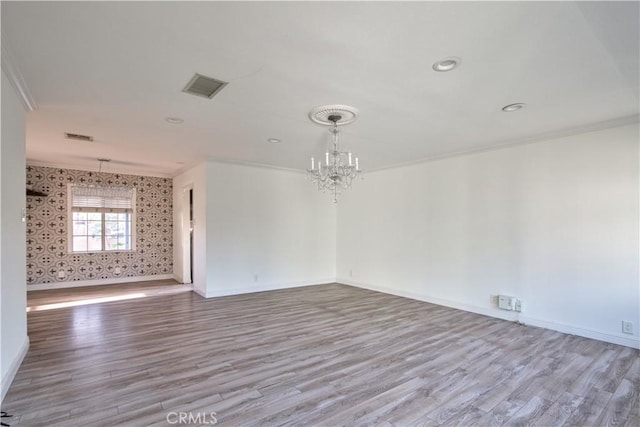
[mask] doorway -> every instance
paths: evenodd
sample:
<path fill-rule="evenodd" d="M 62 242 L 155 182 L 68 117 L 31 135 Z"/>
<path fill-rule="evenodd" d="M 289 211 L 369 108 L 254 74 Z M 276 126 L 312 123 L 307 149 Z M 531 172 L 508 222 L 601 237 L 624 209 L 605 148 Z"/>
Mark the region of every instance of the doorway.
<path fill-rule="evenodd" d="M 194 244 L 194 221 L 193 198 L 193 188 L 190 188 L 189 191 L 189 271 L 190 283 L 194 282 L 193 281 L 193 276 L 194 270 L 193 266 Z"/>
<path fill-rule="evenodd" d="M 194 192 L 192 184 L 183 188 L 183 193 L 181 211 L 181 240 L 182 264 L 181 268 L 182 272 L 182 282 L 185 284 L 193 283 L 194 273 L 195 230 L 194 205 Z"/>

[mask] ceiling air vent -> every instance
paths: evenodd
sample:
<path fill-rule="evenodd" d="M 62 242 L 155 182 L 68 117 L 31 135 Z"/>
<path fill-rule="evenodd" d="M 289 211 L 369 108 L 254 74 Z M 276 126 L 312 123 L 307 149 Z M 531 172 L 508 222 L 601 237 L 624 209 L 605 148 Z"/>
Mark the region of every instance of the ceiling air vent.
<path fill-rule="evenodd" d="M 227 85 L 227 82 L 222 81 L 196 73 L 183 90 L 183 92 L 198 96 L 205 97 L 211 99 L 215 95 L 223 88 Z"/>
<path fill-rule="evenodd" d="M 93 141 L 94 139 L 92 136 L 65 132 L 65 137 L 68 139 L 83 141 Z"/>

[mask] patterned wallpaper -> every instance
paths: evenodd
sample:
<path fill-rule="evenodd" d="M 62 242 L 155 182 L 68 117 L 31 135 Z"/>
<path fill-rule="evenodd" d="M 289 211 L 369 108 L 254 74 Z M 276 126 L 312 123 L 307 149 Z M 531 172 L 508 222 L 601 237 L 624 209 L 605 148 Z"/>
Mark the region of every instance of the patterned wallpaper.
<path fill-rule="evenodd" d="M 33 190 L 45 193 L 47 197 L 27 196 L 27 283 L 32 284 L 168 274 L 173 273 L 172 210 L 172 178 L 166 178 L 83 171 L 34 166 L 27 166 L 27 185 L 31 185 Z M 110 185 L 131 186 L 136 187 L 136 250 L 132 252 L 82 253 L 68 253 L 67 188 L 68 183 L 90 183 Z M 60 270 L 65 270 L 65 278 L 57 278 Z M 116 267 L 120 267 L 120 273 L 116 275 Z"/>

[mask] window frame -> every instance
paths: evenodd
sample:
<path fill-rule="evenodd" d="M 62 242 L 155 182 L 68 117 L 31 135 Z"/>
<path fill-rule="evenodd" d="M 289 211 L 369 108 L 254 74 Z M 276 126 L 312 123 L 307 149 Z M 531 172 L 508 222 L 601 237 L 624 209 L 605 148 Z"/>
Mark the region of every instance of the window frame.
<path fill-rule="evenodd" d="M 67 227 L 68 253 L 73 254 L 112 253 L 131 252 L 136 252 L 136 197 L 137 193 L 135 187 L 132 188 L 131 211 L 127 212 L 125 209 L 96 207 L 92 207 L 74 208 L 73 203 L 73 187 L 75 184 L 71 183 L 67 185 Z M 100 213 L 101 217 L 100 221 L 101 227 L 101 250 L 88 250 L 84 251 L 78 250 L 74 250 L 74 232 L 73 228 L 74 220 L 74 212 Z M 128 249 L 106 249 L 106 229 L 105 224 L 107 222 L 104 215 L 110 213 L 129 213 L 131 217 L 130 221 L 131 225 L 131 247 Z"/>

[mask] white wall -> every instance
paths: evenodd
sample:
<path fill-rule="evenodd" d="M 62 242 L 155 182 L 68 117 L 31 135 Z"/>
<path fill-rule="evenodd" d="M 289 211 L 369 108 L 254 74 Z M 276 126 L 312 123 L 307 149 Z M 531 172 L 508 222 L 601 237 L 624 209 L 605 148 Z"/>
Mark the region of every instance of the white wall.
<path fill-rule="evenodd" d="M 0 339 L 1 400 L 7 391 L 28 348 L 26 317 L 26 233 L 25 224 L 22 220 L 22 209 L 26 206 L 25 149 L 25 112 L 11 85 L 2 71 L 1 89 L 1 128 L 0 167 Z"/>
<path fill-rule="evenodd" d="M 617 128 L 371 173 L 341 200 L 338 212 L 337 273 L 339 281 L 490 315 L 631 346 L 638 347 L 640 322 L 639 251 L 639 172 L 638 125 Z M 524 312 L 519 315 L 497 309 L 489 297 L 500 292 L 524 299 Z M 634 322 L 634 335 L 621 334 L 621 320 Z"/>
<path fill-rule="evenodd" d="M 206 291 L 202 292 L 201 282 L 202 272 L 195 274 L 194 288 L 207 297 L 275 289 L 304 285 L 331 282 L 335 279 L 336 242 L 335 238 L 336 220 L 335 206 L 328 196 L 318 193 L 301 173 L 274 169 L 215 162 L 209 162 L 174 178 L 174 192 L 178 195 L 181 187 L 195 181 L 194 193 L 196 212 L 196 271 L 201 263 L 206 265 Z M 205 224 L 198 217 L 198 208 L 204 206 Z M 198 181 L 204 186 L 204 196 L 198 190 Z M 176 259 L 180 258 L 181 249 L 176 245 Z M 199 178 L 194 180 L 187 177 L 196 173 Z M 198 239 L 204 239 L 206 244 L 198 245 Z M 205 168 L 206 180 L 201 179 Z M 182 238 L 177 235 L 175 243 Z M 181 270 L 177 264 L 174 271 Z M 182 203 L 175 198 L 175 204 Z M 176 212 L 182 210 L 176 206 Z"/>

